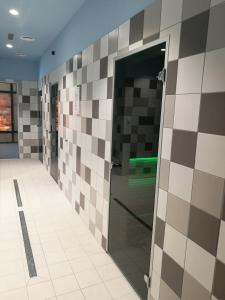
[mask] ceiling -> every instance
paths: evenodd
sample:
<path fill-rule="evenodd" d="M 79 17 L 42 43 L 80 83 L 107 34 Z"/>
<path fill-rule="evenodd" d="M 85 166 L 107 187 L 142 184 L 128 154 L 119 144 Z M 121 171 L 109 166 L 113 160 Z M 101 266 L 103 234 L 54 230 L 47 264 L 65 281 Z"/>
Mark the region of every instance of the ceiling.
<path fill-rule="evenodd" d="M 1 0 L 0 21 L 0 57 L 12 58 L 12 57 L 16 58 L 16 53 L 22 53 L 26 54 L 26 59 L 37 60 L 44 52 L 69 21 L 74 14 L 75 14 L 85 1 L 86 0 Z M 12 43 L 14 45 L 14 49 L 9 49 L 5 46 L 8 40 L 8 33 L 16 34 Z M 25 42 L 20 39 L 21 34 L 31 35 L 35 38 L 35 42 Z M 11 8 L 18 10 L 21 14 L 18 16 L 13 16 L 8 13 Z"/>

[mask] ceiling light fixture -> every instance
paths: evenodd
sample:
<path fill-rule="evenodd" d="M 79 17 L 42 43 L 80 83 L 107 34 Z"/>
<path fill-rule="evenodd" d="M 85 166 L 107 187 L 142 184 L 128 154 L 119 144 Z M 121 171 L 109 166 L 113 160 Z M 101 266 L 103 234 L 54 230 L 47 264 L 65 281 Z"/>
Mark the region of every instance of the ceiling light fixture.
<path fill-rule="evenodd" d="M 34 42 L 35 40 L 36 39 L 29 35 L 22 35 L 21 34 L 20 39 L 26 42 Z"/>
<path fill-rule="evenodd" d="M 14 16 L 18 16 L 19 14 L 19 12 L 15 9 L 11 9 L 10 8 L 9 13 Z"/>
<path fill-rule="evenodd" d="M 6 44 L 6 47 L 9 48 L 13 48 L 13 45 L 11 44 Z"/>
<path fill-rule="evenodd" d="M 164 52 L 167 50 L 164 48 L 162 48 L 161 51 Z"/>

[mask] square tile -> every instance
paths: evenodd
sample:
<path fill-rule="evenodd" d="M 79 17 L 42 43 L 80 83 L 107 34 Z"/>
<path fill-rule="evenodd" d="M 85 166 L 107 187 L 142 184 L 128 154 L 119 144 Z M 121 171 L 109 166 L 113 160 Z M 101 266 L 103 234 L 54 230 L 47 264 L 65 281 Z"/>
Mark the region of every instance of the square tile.
<path fill-rule="evenodd" d="M 110 55 L 118 51 L 118 29 L 117 29 L 113 30 L 113 31 L 109 33 L 109 44 L 108 49 L 109 55 Z"/>
<path fill-rule="evenodd" d="M 188 236 L 190 239 L 215 256 L 217 251 L 218 238 L 219 232 L 220 221 L 216 218 L 197 208 L 193 206 L 191 206 L 190 210 L 189 225 Z"/>
<path fill-rule="evenodd" d="M 225 99 L 225 93 L 211 93 L 209 94 L 202 94 L 201 106 L 199 122 L 199 130 L 200 132 L 225 136 L 225 126 L 224 122 L 225 104 L 224 97 Z"/>
<path fill-rule="evenodd" d="M 102 58 L 108 56 L 108 35 L 105 35 L 105 36 L 101 38 L 100 45 L 100 58 Z"/>
<path fill-rule="evenodd" d="M 186 166 L 190 168 L 194 168 L 195 162 L 196 145 L 197 141 L 197 133 L 188 131 L 178 130 L 173 130 L 172 150 L 171 151 L 171 161 Z"/>
<path fill-rule="evenodd" d="M 196 159 L 195 168 L 204 172 L 220 177 L 225 178 L 225 170 L 224 166 L 225 160 L 224 156 L 225 150 L 225 138 L 224 136 L 220 136 L 200 133 L 198 135 L 196 154 Z"/>
<path fill-rule="evenodd" d="M 178 60 L 176 60 L 168 62 L 167 70 L 166 83 L 166 95 L 172 95 L 176 94 L 177 78 L 178 64 Z"/>
<path fill-rule="evenodd" d="M 175 24 L 181 22 L 182 12 L 182 7 L 183 1 L 179 0 L 172 0 L 168 2 L 167 0 L 162 0 L 162 4 L 161 23 L 161 30 L 170 27 Z"/>
<path fill-rule="evenodd" d="M 157 299 L 159 298 L 160 284 L 160 276 L 153 270 L 152 274 L 151 275 L 151 293 L 154 298 L 152 299 Z"/>
<path fill-rule="evenodd" d="M 193 16 L 201 13 L 204 11 L 208 10 L 210 7 L 210 0 L 201 0 L 197 1 L 191 0 L 183 0 L 183 7 L 182 18 L 183 20 L 186 19 L 193 17 Z"/>
<path fill-rule="evenodd" d="M 55 279 L 52 280 L 56 295 L 61 295 L 67 293 L 72 292 L 79 289 L 79 287 L 74 275 L 70 275 Z"/>
<path fill-rule="evenodd" d="M 163 254 L 163 250 L 155 244 L 154 246 L 153 259 L 153 270 L 159 275 L 157 276 L 161 276 L 162 259 Z"/>
<path fill-rule="evenodd" d="M 143 35 L 144 17 L 144 11 L 142 11 L 130 19 L 130 32 L 129 41 L 129 45 L 133 44 L 143 39 Z"/>
<path fill-rule="evenodd" d="M 182 293 L 182 300 L 198 299 L 199 300 L 209 300 L 211 299 L 211 295 L 209 291 L 208 291 L 196 280 L 188 273 L 186 272 L 184 272 L 183 284 Z"/>
<path fill-rule="evenodd" d="M 165 253 L 163 253 L 162 268 L 162 272 L 161 277 L 172 290 L 176 293 L 178 297 L 181 297 L 183 280 L 183 268 L 182 268 L 169 256 Z"/>
<path fill-rule="evenodd" d="M 164 246 L 163 249 L 165 253 L 166 253 L 183 268 L 185 259 L 186 245 L 187 238 L 182 234 L 169 225 L 167 224 L 166 223 L 165 230 Z"/>
<path fill-rule="evenodd" d="M 159 179 L 159 187 L 162 189 L 167 191 L 168 190 L 169 180 L 170 166 L 170 162 L 168 160 L 162 159 L 161 160 L 160 164 Z"/>
<path fill-rule="evenodd" d="M 100 44 L 100 40 L 98 40 L 94 43 L 93 50 L 93 60 L 94 62 L 100 59 L 100 49 L 101 45 Z"/>
<path fill-rule="evenodd" d="M 225 298 L 225 287 L 224 283 L 225 273 L 225 265 L 219 261 L 217 259 L 215 269 L 214 281 L 213 290 L 213 295 L 219 300 L 221 300 Z"/>
<path fill-rule="evenodd" d="M 179 61 L 178 65 L 177 86 L 177 91 L 176 89 L 177 94 L 188 94 L 192 93 L 193 95 L 195 93 L 199 94 L 201 93 L 202 81 L 202 77 L 204 61 L 204 54 L 197 54 L 199 55 L 195 55 L 181 59 Z"/>
<path fill-rule="evenodd" d="M 160 31 L 160 27 L 161 11 L 161 0 L 157 0 L 146 8 L 144 11 L 144 20 L 143 37 L 144 39 L 154 35 Z"/>
<path fill-rule="evenodd" d="M 57 300 L 85 300 L 83 295 L 81 291 L 75 291 L 71 293 L 67 293 L 63 295 L 57 297 Z M 51 300 L 50 298 L 49 300 Z"/>
<path fill-rule="evenodd" d="M 112 299 L 108 291 L 104 285 L 105 284 L 99 284 L 83 289 L 82 291 L 84 295 L 86 300 L 110 300 Z"/>
<path fill-rule="evenodd" d="M 161 189 L 159 189 L 157 205 L 157 216 L 164 221 L 165 221 L 166 217 L 167 205 L 167 192 Z"/>
<path fill-rule="evenodd" d="M 105 57 L 101 59 L 100 62 L 100 79 L 102 79 L 106 77 L 107 77 L 108 69 L 108 57 Z"/>
<path fill-rule="evenodd" d="M 130 20 L 128 20 L 128 21 L 119 26 L 119 30 L 118 43 L 118 50 L 120 50 L 128 47 L 129 45 L 129 38 L 130 24 Z"/>
<path fill-rule="evenodd" d="M 161 219 L 157 217 L 156 219 L 155 228 L 155 244 L 159 246 L 162 250 L 163 248 L 164 243 L 165 227 L 165 221 L 164 223 Z"/>
<path fill-rule="evenodd" d="M 167 209 L 166 218 L 166 222 L 177 230 L 185 235 L 187 235 L 188 232 L 189 218 L 190 204 L 185 201 L 169 193 L 168 192 Z M 174 213 L 176 210 L 176 214 Z"/>
<path fill-rule="evenodd" d="M 163 129 L 162 146 L 161 155 L 163 159 L 165 159 L 170 160 L 171 152 L 172 140 L 173 130 L 169 128 L 165 128 Z"/>
<path fill-rule="evenodd" d="M 72 270 L 68 262 L 62 262 L 62 263 L 51 265 L 48 267 L 49 269 L 50 274 L 51 278 L 57 278 L 72 274 Z"/>
<path fill-rule="evenodd" d="M 133 290 L 132 289 L 128 282 L 127 282 L 125 278 L 121 277 L 119 278 L 113 279 L 105 282 L 105 284 L 112 298 L 118 298 L 130 293 L 132 293 Z"/>
<path fill-rule="evenodd" d="M 178 300 L 180 299 L 172 289 L 161 279 L 160 285 L 159 300 Z M 152 300 L 156 300 L 154 299 L 149 299 Z"/>
<path fill-rule="evenodd" d="M 208 25 L 209 15 L 209 11 L 206 11 L 202 13 L 191 18 L 187 20 L 182 23 L 181 31 L 180 52 L 179 57 L 182 58 L 195 55 L 200 53 L 205 52 L 206 48 L 207 35 Z"/>
<path fill-rule="evenodd" d="M 181 27 L 181 23 L 179 23 L 175 25 L 164 30 L 160 32 L 160 38 L 167 37 L 168 35 L 170 39 L 169 42 L 169 55 L 168 60 L 171 61 L 177 60 L 179 57 L 180 39 Z"/>
<path fill-rule="evenodd" d="M 224 199 L 225 184 L 224 179 L 197 170 L 194 171 L 192 196 L 191 203 L 195 206 L 204 211 L 220 219 L 221 216 Z"/>
<path fill-rule="evenodd" d="M 188 202 L 190 202 L 191 198 L 192 187 L 193 175 L 193 170 L 184 166 L 175 163 L 171 163 L 170 168 L 170 169 L 169 192 L 182 199 Z"/>
<path fill-rule="evenodd" d="M 30 300 L 44 300 L 55 296 L 55 295 L 51 282 L 49 281 L 50 282 L 45 282 L 29 286 L 28 289 L 28 295 Z"/>
<path fill-rule="evenodd" d="M 98 266 L 96 266 L 96 269 L 103 281 L 107 281 L 112 279 L 117 278 L 121 276 L 121 273 L 114 263 L 110 263 L 110 264 Z"/>
<path fill-rule="evenodd" d="M 207 47 L 207 51 L 209 51 L 225 47 L 225 42 L 223 38 L 220 38 L 225 35 L 225 17 L 224 19 L 225 11 L 225 3 L 223 3 L 223 4 L 215 6 L 210 10 L 210 14 L 208 32 Z"/>
<path fill-rule="evenodd" d="M 215 257 L 214 257 L 209 253 L 199 246 L 190 240 L 188 240 L 187 245 L 185 268 L 189 274 L 193 277 L 199 282 L 209 291 L 211 291 L 213 282 L 214 269 L 215 265 Z"/>
<path fill-rule="evenodd" d="M 93 285 L 97 284 L 101 282 L 101 279 L 98 274 L 96 270 L 94 269 L 90 269 L 77 273 L 76 274 L 76 278 L 80 287 L 82 289 L 87 287 Z"/>
<path fill-rule="evenodd" d="M 201 97 L 200 94 L 190 94 L 186 95 L 177 95 L 176 98 L 175 108 L 174 119 L 174 127 L 175 129 L 179 129 L 191 131 L 197 131 L 198 129 L 198 124 L 200 105 L 200 101 Z"/>
<path fill-rule="evenodd" d="M 173 126 L 174 119 L 175 103 L 176 96 L 174 95 L 167 95 L 165 98 L 164 116 L 163 126 L 167 128 L 172 128 Z"/>
<path fill-rule="evenodd" d="M 223 221 L 221 221 L 220 226 L 219 238 L 218 245 L 217 255 L 218 259 L 224 263 L 225 263 L 225 250 L 224 252 L 225 246 L 225 222 Z"/>
<path fill-rule="evenodd" d="M 225 78 L 225 48 L 220 49 L 212 51 L 206 53 L 204 70 L 203 79 L 203 84 L 202 89 L 203 93 L 224 92 L 225 90 L 225 84 L 224 86 Z"/>

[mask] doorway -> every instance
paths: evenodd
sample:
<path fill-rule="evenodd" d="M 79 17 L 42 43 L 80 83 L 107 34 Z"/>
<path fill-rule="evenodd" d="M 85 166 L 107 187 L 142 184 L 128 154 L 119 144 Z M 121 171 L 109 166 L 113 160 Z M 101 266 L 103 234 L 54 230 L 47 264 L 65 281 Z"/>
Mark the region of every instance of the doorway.
<path fill-rule="evenodd" d="M 113 120 L 112 141 L 112 156 L 109 222 L 109 237 L 108 252 L 142 300 L 147 300 L 148 287 L 144 279 L 149 279 L 150 264 L 155 198 L 157 191 L 157 175 L 159 151 L 159 138 L 160 134 L 162 101 L 164 88 L 166 42 L 154 46 L 115 60 L 115 74 Z"/>
<path fill-rule="evenodd" d="M 50 133 L 51 137 L 51 158 L 50 171 L 51 175 L 56 182 L 58 182 L 58 83 L 57 83 L 51 86 L 51 96 L 50 113 L 50 117 L 51 129 Z"/>
<path fill-rule="evenodd" d="M 40 91 L 42 90 L 38 91 L 38 110 L 39 116 L 38 127 L 38 131 L 39 147 L 39 159 L 43 164 L 43 134 L 42 130 L 43 132 L 42 121 L 43 121 L 42 118 L 42 103 L 41 99 L 42 95 L 42 91 Z"/>

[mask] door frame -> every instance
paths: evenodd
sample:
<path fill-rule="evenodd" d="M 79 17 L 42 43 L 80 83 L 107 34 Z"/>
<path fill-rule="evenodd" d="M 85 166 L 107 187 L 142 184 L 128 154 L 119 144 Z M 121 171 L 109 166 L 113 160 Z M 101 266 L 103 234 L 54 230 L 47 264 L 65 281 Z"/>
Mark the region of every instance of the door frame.
<path fill-rule="evenodd" d="M 160 125 L 159 135 L 158 152 L 157 173 L 156 180 L 155 197 L 155 201 L 153 219 L 152 239 L 151 243 L 150 256 L 149 276 L 150 280 L 150 284 L 148 288 L 148 292 L 147 299 L 150 299 L 151 280 L 153 264 L 154 250 L 155 231 L 155 227 L 157 212 L 158 201 L 159 187 L 159 183 L 160 169 L 162 149 L 163 124 L 163 120 L 165 108 L 165 103 L 167 75 L 167 71 L 169 52 L 170 36 L 165 37 L 157 39 L 133 50 L 129 51 L 129 50 L 122 54 L 120 54 L 114 58 L 113 63 L 113 80 L 112 87 L 113 85 L 112 98 L 112 106 L 111 119 L 113 123 L 114 106 L 115 96 L 115 86 L 116 64 L 117 61 L 143 51 L 149 49 L 162 43 L 166 43 L 165 50 L 165 56 L 164 67 L 166 71 L 166 76 L 165 81 L 163 85 L 162 102 L 161 110 Z M 112 145 L 113 127 L 112 125 L 110 138 L 111 144 L 111 153 L 110 172 L 109 176 L 110 192 L 111 190 L 111 179 L 112 157 Z M 109 206 L 108 213 L 107 218 L 108 216 L 108 238 L 109 236 L 109 225 L 110 203 L 110 193 L 109 195 Z M 108 252 L 108 242 L 107 244 L 106 251 Z"/>

